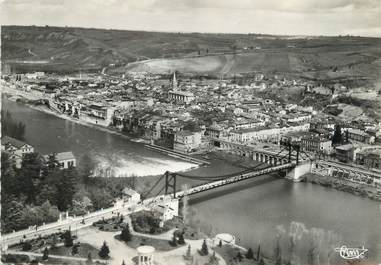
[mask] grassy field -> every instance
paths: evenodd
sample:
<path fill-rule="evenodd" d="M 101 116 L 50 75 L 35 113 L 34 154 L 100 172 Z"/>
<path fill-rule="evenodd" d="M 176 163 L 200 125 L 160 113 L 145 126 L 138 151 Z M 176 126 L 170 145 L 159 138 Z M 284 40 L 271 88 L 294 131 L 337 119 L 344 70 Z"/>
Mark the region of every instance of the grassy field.
<path fill-rule="evenodd" d="M 100 251 L 94 247 L 90 245 L 85 243 L 81 243 L 78 248 L 78 254 L 72 255 L 72 247 L 59 246 L 59 247 L 52 248 L 48 251 L 50 255 L 67 256 L 71 256 L 76 257 L 87 258 L 89 253 L 91 253 L 92 258 L 97 259 L 99 259 L 98 252 Z"/>

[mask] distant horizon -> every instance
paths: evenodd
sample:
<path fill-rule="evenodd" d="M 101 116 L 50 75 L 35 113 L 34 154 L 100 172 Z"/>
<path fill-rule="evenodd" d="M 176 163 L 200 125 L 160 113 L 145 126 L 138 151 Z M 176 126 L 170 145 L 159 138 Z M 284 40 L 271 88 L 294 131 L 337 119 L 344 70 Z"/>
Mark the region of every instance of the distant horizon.
<path fill-rule="evenodd" d="M 295 34 L 297 35 L 291 34 L 277 34 L 269 33 L 249 32 L 243 33 L 231 32 L 212 32 L 204 31 L 206 32 L 198 31 L 182 31 L 148 30 L 138 29 L 116 28 L 89 27 L 83 26 L 79 26 L 67 25 L 63 26 L 59 25 L 42 25 L 32 24 L 28 25 L 24 24 L 1 24 L 0 27 L 32 27 L 47 28 L 45 27 L 58 28 L 73 28 L 93 30 L 99 30 L 122 31 L 147 32 L 157 33 L 186 34 L 215 34 L 238 35 L 258 35 L 280 37 L 291 37 L 302 38 L 325 37 L 347 37 L 370 38 L 381 38 L 381 36 L 354 35 L 350 34 L 334 35 L 311 35 Z"/>
<path fill-rule="evenodd" d="M 49 25 L 90 28 L 159 32 L 210 33 L 244 34 L 253 33 L 277 36 L 346 36 L 381 37 L 381 6 L 378 0 L 295 0 L 289 1 L 267 0 L 127 0 L 17 0 L 0 0 L 0 25 Z"/>

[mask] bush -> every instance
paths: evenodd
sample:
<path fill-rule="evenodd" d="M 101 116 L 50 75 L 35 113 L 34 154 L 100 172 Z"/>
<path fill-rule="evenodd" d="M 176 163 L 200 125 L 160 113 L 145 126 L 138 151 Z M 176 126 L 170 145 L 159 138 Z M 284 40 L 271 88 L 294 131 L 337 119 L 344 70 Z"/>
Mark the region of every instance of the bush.
<path fill-rule="evenodd" d="M 32 244 L 29 242 L 24 242 L 22 246 L 22 250 L 25 251 L 30 251 L 32 248 Z"/>
<path fill-rule="evenodd" d="M 68 230 L 63 234 L 64 243 L 65 247 L 72 247 L 73 245 L 73 238 L 71 234 L 71 232 L 72 231 Z"/>

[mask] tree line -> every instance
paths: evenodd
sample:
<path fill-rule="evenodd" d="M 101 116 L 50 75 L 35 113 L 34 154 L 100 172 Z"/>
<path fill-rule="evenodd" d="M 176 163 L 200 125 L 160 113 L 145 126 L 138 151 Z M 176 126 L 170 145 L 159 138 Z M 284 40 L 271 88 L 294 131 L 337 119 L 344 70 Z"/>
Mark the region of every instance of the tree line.
<path fill-rule="evenodd" d="M 16 230 L 24 229 L 34 225 L 40 225 L 58 220 L 60 212 L 68 212 L 72 215 L 80 216 L 86 214 L 87 212 L 109 207 L 113 205 L 114 198 L 119 195 L 120 189 L 114 186 L 106 187 L 104 178 L 90 178 L 94 163 L 88 155 L 83 156 L 80 163 L 82 166 L 78 168 L 61 169 L 54 155 L 49 156 L 47 163 L 38 153 L 25 154 L 22 160 L 21 168 L 16 168 L 10 157 L 6 152 L 2 152 L 1 159 L 1 171 L 2 205 L 1 209 L 2 217 L 2 232 L 6 233 Z"/>

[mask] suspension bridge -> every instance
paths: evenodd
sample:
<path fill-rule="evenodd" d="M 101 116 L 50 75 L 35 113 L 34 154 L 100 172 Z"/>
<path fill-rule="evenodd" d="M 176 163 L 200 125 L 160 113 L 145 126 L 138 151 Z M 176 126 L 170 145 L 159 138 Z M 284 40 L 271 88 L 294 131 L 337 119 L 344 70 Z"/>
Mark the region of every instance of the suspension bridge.
<path fill-rule="evenodd" d="M 72 217 L 52 223 L 42 225 L 33 229 L 28 229 L 17 231 L 7 234 L 1 236 L 1 250 L 6 250 L 8 245 L 14 244 L 24 240 L 48 235 L 66 230 L 70 230 L 74 231 L 89 226 L 94 222 L 120 214 L 130 214 L 134 212 L 149 208 L 161 202 L 167 198 L 181 199 L 185 196 L 192 195 L 242 181 L 277 172 L 289 172 L 295 170 L 304 164 L 301 155 L 300 146 L 287 142 L 281 145 L 281 150 L 276 154 L 271 154 L 278 159 L 269 159 L 265 162 L 255 166 L 236 173 L 213 176 L 197 176 L 188 174 L 181 172 L 165 172 L 146 193 L 142 194 L 143 200 L 137 204 L 123 203 L 122 205 L 116 204 L 112 207 L 89 213 L 83 216 L 76 217 Z M 196 184 L 184 190 L 178 187 L 180 178 L 195 182 Z M 151 194 L 158 190 L 154 195 Z"/>
<path fill-rule="evenodd" d="M 156 197 L 161 199 L 161 196 L 170 196 L 173 198 L 181 198 L 187 195 L 192 195 L 249 179 L 258 177 L 264 175 L 280 172 L 291 171 L 303 161 L 309 159 L 308 155 L 301 150 L 299 145 L 288 142 L 282 142 L 280 151 L 271 155 L 271 159 L 266 159 L 262 161 L 262 163 L 239 172 L 228 174 L 224 174 L 213 176 L 197 176 L 188 174 L 181 172 L 165 172 L 147 192 L 141 195 L 144 198 L 150 198 L 149 201 L 154 203 Z M 196 182 L 198 183 L 184 190 L 178 185 L 182 182 Z"/>

